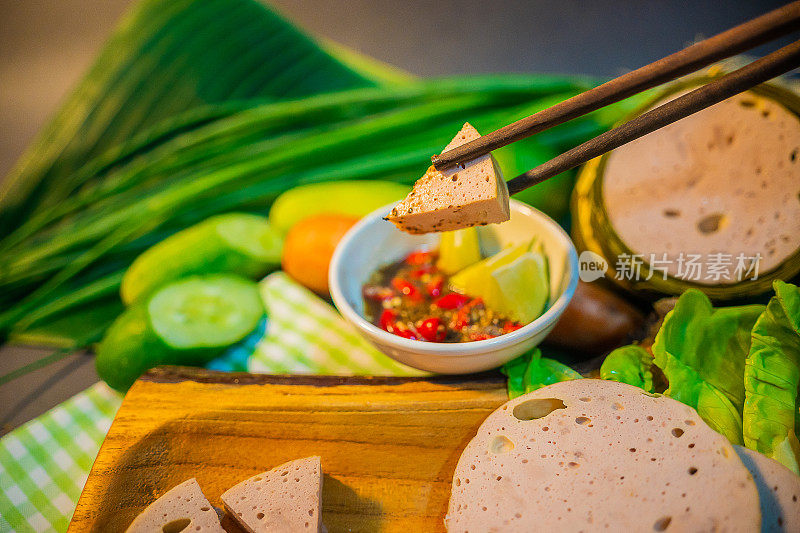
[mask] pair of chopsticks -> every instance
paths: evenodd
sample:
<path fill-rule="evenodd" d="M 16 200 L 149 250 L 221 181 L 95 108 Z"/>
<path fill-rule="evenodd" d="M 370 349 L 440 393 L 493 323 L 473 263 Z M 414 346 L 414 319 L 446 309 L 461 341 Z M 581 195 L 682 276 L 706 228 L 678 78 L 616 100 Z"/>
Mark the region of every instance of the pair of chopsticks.
<path fill-rule="evenodd" d="M 444 153 L 432 157 L 433 166 L 440 170 L 468 161 L 504 146 L 697 70 L 722 59 L 730 57 L 798 30 L 800 26 L 800 0 L 754 19 L 610 81 Z M 600 135 L 508 181 L 509 194 L 514 194 L 665 126 L 778 76 L 800 67 L 800 41 L 797 41 L 720 78 L 651 110 L 624 124 Z"/>

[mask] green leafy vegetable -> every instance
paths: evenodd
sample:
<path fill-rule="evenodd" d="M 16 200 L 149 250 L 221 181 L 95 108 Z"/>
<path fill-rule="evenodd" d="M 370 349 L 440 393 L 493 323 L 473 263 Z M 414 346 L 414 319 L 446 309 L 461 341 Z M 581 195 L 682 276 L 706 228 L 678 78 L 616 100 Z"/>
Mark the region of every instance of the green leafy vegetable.
<path fill-rule="evenodd" d="M 662 370 L 670 384 L 665 394 L 696 409 L 703 420 L 733 443 L 742 444 L 742 408 L 744 401 L 744 362 L 750 347 L 750 330 L 765 307 L 761 305 L 754 305 L 714 309 L 709 299 L 699 290 L 693 289 L 685 292 L 679 299 L 672 311 L 668 313 L 652 347 L 656 365 Z"/>
<path fill-rule="evenodd" d="M 508 377 L 508 394 L 511 399 L 554 383 L 576 379 L 581 379 L 583 376 L 568 366 L 553 359 L 542 357 L 540 350 L 537 348 L 505 364 L 500 370 Z"/>
<path fill-rule="evenodd" d="M 800 474 L 800 342 L 800 287 L 777 280 L 773 284 L 775 294 L 766 306 L 759 305 L 713 308 L 707 297 L 697 290 L 689 290 L 680 297 L 674 309 L 666 317 L 652 348 L 655 363 L 669 380 L 669 387 L 664 394 L 695 408 L 706 423 L 734 443 L 741 443 L 774 459 Z M 652 392 L 653 386 L 647 351 L 633 345 L 617 349 L 608 356 L 601 367 L 601 377 L 635 385 Z"/>
<path fill-rule="evenodd" d="M 606 357 L 601 366 L 600 371 L 601 378 L 628 384 L 639 387 L 649 392 L 654 392 L 653 376 L 651 369 L 653 362 L 653 356 L 646 350 L 638 345 L 630 345 L 617 348 Z"/>
<path fill-rule="evenodd" d="M 347 66 L 335 58 L 281 16 L 252 0 L 144 0 L 136 5 L 124 18 L 84 78 L 31 148 L 3 183 L 0 193 L 0 235 L 16 226 L 22 214 L 55 206 L 81 184 L 74 171 L 91 159 L 117 144 L 173 115 L 210 103 L 258 98 L 273 100 L 298 97 L 356 87 L 377 86 L 376 82 L 350 62 Z"/>
<path fill-rule="evenodd" d="M 743 416 L 745 445 L 777 460 L 799 474 L 800 457 L 797 433 L 800 428 L 798 408 L 798 385 L 800 381 L 800 287 L 775 280 L 773 286 L 776 294 L 771 299 L 752 329 L 752 340 L 744 372 L 745 399 Z"/>

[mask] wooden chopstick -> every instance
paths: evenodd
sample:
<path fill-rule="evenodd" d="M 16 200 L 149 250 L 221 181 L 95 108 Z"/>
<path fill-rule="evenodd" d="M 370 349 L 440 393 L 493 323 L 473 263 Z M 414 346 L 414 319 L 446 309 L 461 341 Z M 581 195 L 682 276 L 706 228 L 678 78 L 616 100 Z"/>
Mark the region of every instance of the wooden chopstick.
<path fill-rule="evenodd" d="M 618 127 L 604 133 L 508 181 L 509 194 L 514 194 L 567 170 L 580 165 L 596 157 L 685 117 L 796 68 L 800 67 L 800 40 L 799 40 L 699 88 L 657 107 Z"/>
<path fill-rule="evenodd" d="M 635 94 L 690 73 L 725 58 L 732 56 L 800 29 L 800 0 L 798 0 L 684 49 L 539 112 L 508 125 L 468 143 L 432 157 L 433 165 L 440 170 L 468 161 L 511 143 L 606 106 Z"/>

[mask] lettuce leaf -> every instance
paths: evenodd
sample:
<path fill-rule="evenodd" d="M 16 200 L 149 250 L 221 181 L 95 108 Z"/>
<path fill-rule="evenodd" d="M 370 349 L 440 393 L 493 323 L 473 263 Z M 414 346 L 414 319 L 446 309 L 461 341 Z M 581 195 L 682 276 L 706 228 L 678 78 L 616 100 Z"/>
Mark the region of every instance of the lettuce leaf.
<path fill-rule="evenodd" d="M 752 329 L 752 342 L 746 361 L 744 376 L 745 397 L 743 413 L 743 432 L 745 445 L 777 460 L 797 473 L 800 460 L 797 432 L 800 427 L 800 416 L 798 412 L 798 385 L 800 381 L 800 287 L 775 280 L 773 286 L 776 294 L 771 299 Z"/>
<path fill-rule="evenodd" d="M 631 345 L 618 348 L 611 352 L 602 363 L 599 376 L 603 379 L 616 381 L 639 387 L 648 392 L 654 392 L 653 376 L 651 370 L 653 362 L 653 356 L 645 349 L 638 345 Z"/>
<path fill-rule="evenodd" d="M 666 317 L 652 347 L 655 363 L 663 372 L 669 381 L 669 387 L 664 394 L 696 409 L 704 421 L 734 444 L 742 444 L 742 411 L 745 398 L 744 381 L 745 360 L 750 349 L 750 332 L 757 319 L 764 309 L 764 305 L 752 305 L 714 309 L 709 299 L 699 290 L 690 289 L 680 297 L 675 307 Z"/>
<path fill-rule="evenodd" d="M 508 377 L 508 394 L 511 399 L 554 383 L 583 378 L 583 376 L 568 366 L 553 359 L 542 357 L 540 350 L 537 348 L 505 364 L 500 370 Z"/>

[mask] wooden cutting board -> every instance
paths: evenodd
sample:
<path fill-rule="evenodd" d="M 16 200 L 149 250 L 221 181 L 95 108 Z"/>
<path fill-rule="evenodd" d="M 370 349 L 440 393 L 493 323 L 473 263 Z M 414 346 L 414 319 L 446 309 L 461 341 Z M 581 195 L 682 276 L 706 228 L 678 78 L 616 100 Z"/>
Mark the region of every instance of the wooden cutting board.
<path fill-rule="evenodd" d="M 322 519 L 331 533 L 342 531 L 429 532 L 442 531 L 453 472 L 461 452 L 487 415 L 507 400 L 504 377 L 496 373 L 462 377 L 394 378 L 279 376 L 222 373 L 176 367 L 163 367 L 144 376 L 129 390 L 100 450 L 79 501 L 69 531 L 123 532 L 138 513 L 163 493 L 184 480 L 195 477 L 213 506 L 221 507 L 220 494 L 239 481 L 293 459 L 319 454 L 324 472 Z M 236 530 L 228 518 L 222 522 L 229 531 Z"/>

